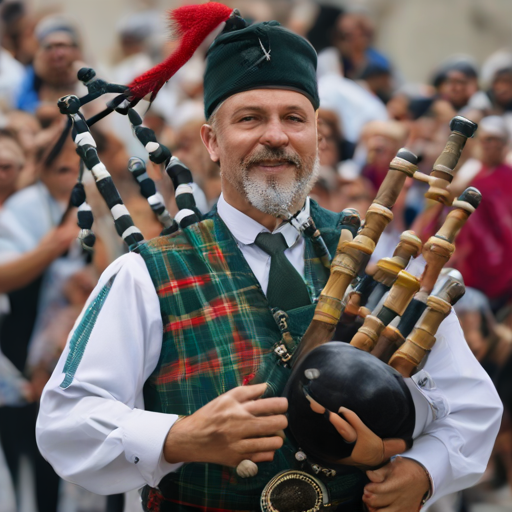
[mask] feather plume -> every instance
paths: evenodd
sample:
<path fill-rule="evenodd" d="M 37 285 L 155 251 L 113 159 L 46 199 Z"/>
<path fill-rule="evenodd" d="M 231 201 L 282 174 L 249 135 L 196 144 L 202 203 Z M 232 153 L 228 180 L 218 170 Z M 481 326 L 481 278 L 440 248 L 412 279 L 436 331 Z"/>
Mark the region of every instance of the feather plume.
<path fill-rule="evenodd" d="M 211 32 L 223 22 L 227 21 L 232 12 L 231 8 L 216 2 L 210 2 L 202 5 L 187 5 L 168 12 L 171 26 L 179 40 L 178 48 L 164 61 L 138 77 L 129 85 L 131 97 L 139 100 L 151 92 L 151 102 L 163 85 L 192 57 L 194 53 Z"/>

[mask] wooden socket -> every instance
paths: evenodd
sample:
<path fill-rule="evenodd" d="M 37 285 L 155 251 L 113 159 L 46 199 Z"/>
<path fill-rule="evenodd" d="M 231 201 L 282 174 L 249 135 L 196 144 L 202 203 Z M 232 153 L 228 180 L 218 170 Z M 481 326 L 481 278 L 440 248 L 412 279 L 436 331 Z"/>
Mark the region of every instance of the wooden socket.
<path fill-rule="evenodd" d="M 381 334 L 374 349 L 372 351 L 372 355 L 387 363 L 398 348 L 404 343 L 405 339 L 397 328 L 388 325 Z"/>
<path fill-rule="evenodd" d="M 406 308 L 414 295 L 420 288 L 420 281 L 415 276 L 403 270 L 399 272 L 396 280 L 391 289 L 384 303 L 384 306 L 393 311 L 399 316 L 403 315 Z"/>
<path fill-rule="evenodd" d="M 380 336 L 385 327 L 381 320 L 372 315 L 369 315 L 365 318 L 363 326 L 360 327 L 358 331 L 354 336 L 350 344 L 358 348 L 367 352 L 371 352 L 374 348 Z"/>
<path fill-rule="evenodd" d="M 442 321 L 447 317 L 451 310 L 451 305 L 447 302 L 435 296 L 430 296 L 427 300 L 427 309 L 421 318 L 419 322 L 405 342 L 391 358 L 389 364 L 402 374 L 405 377 L 410 377 L 415 369 L 422 361 L 425 356 L 432 348 L 436 340 L 435 335 Z"/>

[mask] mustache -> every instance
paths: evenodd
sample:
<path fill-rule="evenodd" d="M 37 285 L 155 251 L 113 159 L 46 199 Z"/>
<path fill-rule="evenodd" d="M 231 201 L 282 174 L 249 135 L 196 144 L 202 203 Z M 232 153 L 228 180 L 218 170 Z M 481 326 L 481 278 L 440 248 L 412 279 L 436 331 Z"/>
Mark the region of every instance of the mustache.
<path fill-rule="evenodd" d="M 253 154 L 243 159 L 241 163 L 243 167 L 247 168 L 252 165 L 256 165 L 266 161 L 276 161 L 289 163 L 295 166 L 299 169 L 303 167 L 303 162 L 300 156 L 296 153 L 287 151 L 282 148 L 270 148 L 266 147 L 259 150 Z"/>

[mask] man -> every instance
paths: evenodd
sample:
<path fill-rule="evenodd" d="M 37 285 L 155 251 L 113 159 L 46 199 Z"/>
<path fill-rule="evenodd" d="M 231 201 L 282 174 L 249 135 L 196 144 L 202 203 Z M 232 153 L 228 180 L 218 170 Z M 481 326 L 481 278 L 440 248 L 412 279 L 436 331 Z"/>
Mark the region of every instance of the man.
<path fill-rule="evenodd" d="M 21 146 L 12 134 L 8 131 L 0 131 L 0 209 L 6 200 L 15 192 L 18 179 L 26 161 Z"/>
<path fill-rule="evenodd" d="M 453 108 L 457 112 L 467 106 L 471 99 L 478 91 L 478 72 L 473 60 L 463 56 L 455 56 L 443 63 L 437 71 L 433 79 L 433 84 L 440 98 L 448 102 Z"/>
<path fill-rule="evenodd" d="M 0 212 L 0 294 L 8 298 L 8 313 L 3 315 L 0 327 L 0 349 L 18 371 L 24 373 L 30 341 L 44 314 L 44 308 L 57 298 L 62 298 L 60 286 L 68 275 L 84 265 L 80 248 L 76 246 L 77 226 L 73 215 L 61 220 L 68 203 L 71 190 L 78 176 L 78 158 L 73 148 L 68 145 L 52 164 L 42 166 L 40 181 L 13 194 L 5 202 Z M 38 512 L 55 512 L 57 504 L 59 479 L 41 456 L 37 449 L 34 432 L 38 404 L 32 403 L 24 406 L 5 406 L 0 408 L 0 439 L 15 488 L 19 491 L 21 483 L 18 478 L 21 455 L 26 455 L 34 465 Z M 72 244 L 75 250 L 62 257 Z"/>
<path fill-rule="evenodd" d="M 454 184 L 460 188 L 471 185 L 482 191 L 482 201 L 472 220 L 462 229 L 457 242 L 456 265 L 463 275 L 466 285 L 476 288 L 484 293 L 490 299 L 494 312 L 511 298 L 512 270 L 509 263 L 510 251 L 512 251 L 512 232 L 510 228 L 512 224 L 512 168 L 506 159 L 508 151 L 509 133 L 506 122 L 502 116 L 489 116 L 482 119 L 479 125 L 477 141 L 479 145 L 479 159 L 469 159 L 461 168 L 460 176 Z"/>
<path fill-rule="evenodd" d="M 95 492 L 109 494 L 144 486 L 143 503 L 145 511 L 258 510 L 262 488 L 276 474 L 297 464 L 293 445 L 276 434 L 286 426 L 286 400 L 280 396 L 290 372 L 279 363 L 272 348 L 282 337 L 269 309 L 276 305 L 288 312 L 292 334 L 300 338 L 312 317 L 314 302 L 328 277 L 310 243 L 280 217 L 287 212 L 309 211 L 332 252 L 338 242 L 341 216 L 321 209 L 306 197 L 315 179 L 317 163 L 316 109 L 319 105 L 315 76 L 316 54 L 308 42 L 271 22 L 220 34 L 209 51 L 205 82 L 205 109 L 208 122 L 200 132 L 212 160 L 220 164 L 223 196 L 207 219 L 173 236 L 157 238 L 113 263 L 101 278 L 44 393 L 37 431 L 39 447 L 61 475 Z M 478 382 L 478 391 L 464 406 L 451 395 L 452 418 L 439 411 L 440 424 L 420 439 L 410 452 L 372 473 L 363 498 L 370 510 L 407 511 L 418 509 L 431 484 L 424 467 L 432 474 L 435 492 L 443 493 L 472 483 L 483 468 L 491 447 L 475 434 L 484 428 L 473 419 L 473 408 L 487 404 L 486 426 L 494 435 L 501 411 L 495 392 L 466 347 L 453 315 L 439 335 L 444 347 L 448 336 L 461 349 L 457 355 Z M 355 468 L 347 468 L 343 475 L 327 481 L 334 510 L 353 512 L 360 509 L 365 475 Z M 258 463 L 258 475 L 241 479 L 233 468 L 245 458 Z M 275 272 L 277 259 L 288 278 L 283 282 Z M 434 375 L 445 354 L 441 348 L 441 357 L 434 355 Z M 448 443 L 456 440 L 457 451 L 453 453 Z M 249 385 L 259 380 L 269 384 Z"/>
<path fill-rule="evenodd" d="M 29 67 L 24 81 L 18 91 L 17 108 L 34 114 L 39 106 L 47 102 L 54 104 L 63 94 L 76 93 L 82 86 L 77 82 L 76 75 L 75 62 L 82 58 L 80 46 L 80 37 L 73 23 L 63 16 L 54 15 L 43 18 L 36 27 L 35 34 L 39 43 L 39 47 L 34 57 L 33 66 Z"/>

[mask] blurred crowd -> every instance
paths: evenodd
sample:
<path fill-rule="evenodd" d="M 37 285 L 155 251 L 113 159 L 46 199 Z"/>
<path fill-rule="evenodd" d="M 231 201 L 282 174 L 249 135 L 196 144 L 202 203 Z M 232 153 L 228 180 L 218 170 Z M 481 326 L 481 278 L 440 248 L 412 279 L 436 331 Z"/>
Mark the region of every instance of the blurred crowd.
<path fill-rule="evenodd" d="M 119 510 L 119 500 L 96 499 L 84 492 L 64 485 L 38 453 L 33 434 L 38 400 L 85 302 L 105 267 L 127 250 L 116 233 L 108 208 L 103 203 L 88 172 L 83 180 L 94 216 L 93 230 L 97 238 L 93 254 L 83 252 L 77 240 L 76 211 L 69 207 L 69 197 L 81 171 L 71 138 L 61 139 L 66 122 L 57 107 L 57 99 L 66 94 L 84 95 L 87 91 L 76 75 L 82 66 L 92 66 L 102 79 L 125 85 L 174 50 L 176 41 L 167 37 L 164 13 L 150 9 L 122 16 L 115 26 L 118 44 L 111 57 L 89 55 L 78 23 L 60 13 L 34 13 L 24 1 L 4 0 L 0 7 L 0 512 L 18 511 L 27 487 L 21 462 L 33 472 L 35 510 L 41 512 L 61 510 Z M 311 195 L 323 207 L 336 211 L 353 206 L 363 217 L 399 148 L 406 146 L 420 157 L 419 170 L 429 174 L 449 135 L 449 120 L 460 114 L 480 124 L 476 138 L 468 141 L 451 188 L 456 196 L 470 185 L 482 191 L 483 201 L 457 239 L 457 250 L 449 265 L 461 271 L 469 291 L 456 307 L 469 346 L 494 381 L 506 408 L 503 423 L 487 472 L 479 486 L 437 504 L 437 512 L 477 511 L 477 504 L 509 499 L 512 482 L 512 269 L 512 104 L 512 49 L 498 49 L 480 66 L 468 55 L 449 55 L 432 73 L 429 83 L 407 83 L 391 58 L 373 45 L 375 27 L 370 13 L 360 8 L 338 8 L 321 2 L 289 0 L 287 10 L 276 2 L 246 2 L 243 7 L 244 18 L 259 21 L 274 19 L 309 39 L 318 52 L 318 80 L 321 102 L 318 118 L 320 136 L 320 175 Z M 153 103 L 142 102 L 138 107 L 146 125 L 193 171 L 197 206 L 205 213 L 214 205 L 220 193 L 219 167 L 211 162 L 198 134 L 203 123 L 202 80 L 206 43 L 163 89 Z M 118 115 L 101 120 L 92 130 L 99 152 L 135 222 L 147 240 L 159 235 L 162 228 L 126 167 L 129 156 L 148 157 L 143 148 L 133 136 L 126 119 Z M 423 241 L 436 232 L 449 210 L 424 199 L 425 183 L 409 180 L 394 209 L 394 217 L 371 261 L 390 255 L 402 231 L 412 228 Z M 173 215 L 177 210 L 170 180 L 148 161 L 148 170 Z M 107 96 L 83 108 L 88 117 L 103 110 Z"/>

